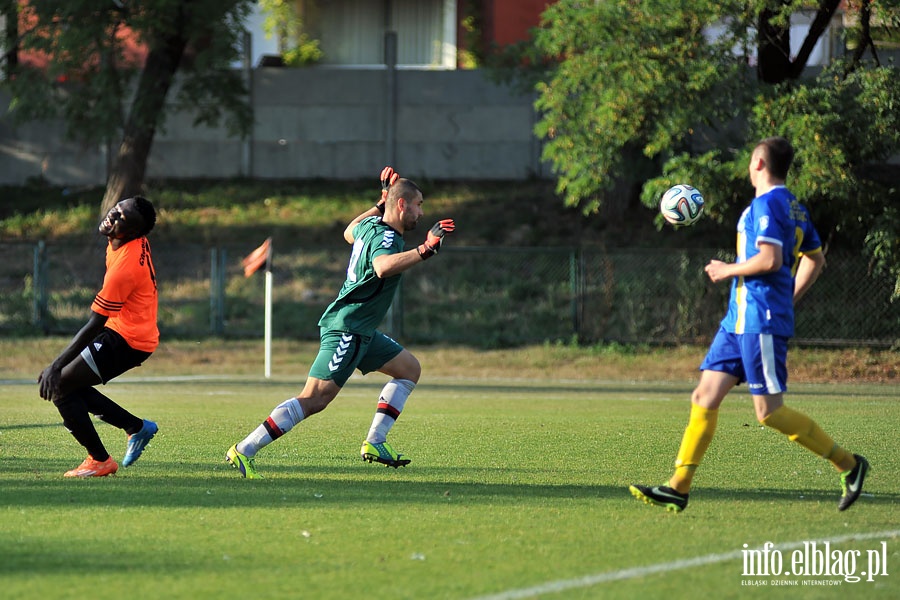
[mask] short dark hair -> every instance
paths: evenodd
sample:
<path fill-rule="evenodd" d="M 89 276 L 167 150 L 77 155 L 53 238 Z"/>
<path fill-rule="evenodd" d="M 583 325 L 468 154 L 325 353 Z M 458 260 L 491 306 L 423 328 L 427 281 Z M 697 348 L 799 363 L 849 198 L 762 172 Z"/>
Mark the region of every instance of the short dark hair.
<path fill-rule="evenodd" d="M 404 178 L 399 178 L 389 189 L 388 200 L 396 202 L 397 198 L 403 198 L 409 200 L 416 194 L 424 195 L 419 187 L 411 180 Z"/>
<path fill-rule="evenodd" d="M 140 235 L 145 236 L 154 228 L 156 221 L 156 212 L 152 203 L 144 197 L 140 196 L 134 196 L 133 199 L 135 202 L 135 207 L 142 217 L 144 224 Z"/>
<path fill-rule="evenodd" d="M 780 179 L 786 179 L 794 157 L 794 150 L 790 142 L 785 138 L 777 136 L 763 138 L 757 145 L 757 148 L 762 147 L 767 168 L 772 175 Z"/>

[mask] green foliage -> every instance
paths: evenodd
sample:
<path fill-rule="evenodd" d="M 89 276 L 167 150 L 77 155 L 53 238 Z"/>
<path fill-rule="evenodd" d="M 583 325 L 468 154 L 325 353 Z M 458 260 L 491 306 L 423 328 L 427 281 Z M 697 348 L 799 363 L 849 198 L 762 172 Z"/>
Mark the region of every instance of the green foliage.
<path fill-rule="evenodd" d="M 773 89 L 755 105 L 750 132 L 757 137 L 776 133 L 790 137 L 797 153 L 797 160 L 791 176 L 791 188 L 802 200 L 812 202 L 825 198 L 842 199 L 841 210 L 846 209 L 847 199 L 853 205 L 864 203 L 872 191 L 865 167 L 885 162 L 900 149 L 900 70 L 892 67 L 879 67 L 854 70 L 845 76 L 842 72 L 845 65 L 839 64 L 828 69 L 814 81 L 784 84 Z"/>
<path fill-rule="evenodd" d="M 746 181 L 746 164 L 742 164 L 738 161 L 723 159 L 723 152 L 717 149 L 695 156 L 683 151 L 664 162 L 662 174 L 645 182 L 641 192 L 641 201 L 648 207 L 656 208 L 662 195 L 670 186 L 682 183 L 688 183 L 700 190 L 704 198 L 704 219 L 711 219 L 718 223 L 733 225 L 731 211 L 733 207 L 742 204 L 752 193 L 752 189 Z M 660 214 L 656 218 L 657 228 L 665 227 L 665 222 Z M 745 156 L 749 159 L 749 153 Z"/>
<path fill-rule="evenodd" d="M 592 3 L 562 0 L 545 11 L 528 63 L 553 62 L 537 84 L 536 108 L 542 113 L 535 132 L 545 140 L 544 155 L 558 176 L 558 190 L 567 204 L 592 213 L 609 200 L 613 186 L 622 181 L 643 186 L 639 197 L 645 206 L 655 208 L 661 193 L 673 183 L 691 183 L 705 195 L 707 216 L 717 222 L 731 223 L 752 194 L 747 182 L 746 163 L 754 141 L 772 135 L 784 135 L 795 144 L 797 156 L 789 183 L 799 198 L 810 206 L 824 240 L 871 256 L 873 270 L 893 273 L 900 291 L 900 222 L 895 207 L 900 201 L 900 174 L 887 161 L 900 152 L 900 71 L 893 65 L 855 54 L 823 71 L 818 77 L 804 77 L 772 86 L 760 84 L 748 64 L 756 41 L 753 34 L 761 11 L 766 10 L 772 26 L 788 26 L 791 16 L 806 5 L 799 1 L 738 3 L 684 2 L 677 0 L 615 0 Z M 900 8 L 895 0 L 871 5 L 880 41 L 900 24 Z M 865 39 L 862 19 L 848 33 L 848 38 Z M 706 31 L 714 25 L 717 36 Z"/>
<path fill-rule="evenodd" d="M 461 67 L 467 69 L 477 68 L 485 63 L 486 50 L 482 41 L 484 22 L 484 8 L 483 3 L 476 0 L 463 0 L 459 3 L 460 27 L 462 34 L 461 44 L 458 50 L 458 61 Z"/>
<path fill-rule="evenodd" d="M 241 72 L 233 68 L 243 57 L 243 53 L 250 50 L 243 47 L 243 21 L 249 11 L 250 4 L 249 0 L 229 0 L 225 2 L 210 0 L 210 11 L 197 17 L 198 30 L 188 49 L 188 60 L 182 60 L 174 96 L 168 103 L 174 110 L 188 110 L 193 112 L 195 126 L 216 127 L 221 121 L 231 136 L 244 136 L 250 129 L 253 119 L 252 113 L 247 101 L 247 89 Z"/>
<path fill-rule="evenodd" d="M 703 33 L 706 28 L 735 9 L 732 4 L 716 2 L 679 3 L 656 0 L 640 3 L 621 1 L 594 3 L 560 1 L 544 12 L 542 28 L 536 32 L 535 45 L 543 55 L 558 59 L 558 64 L 537 87 L 539 97 L 535 105 L 542 115 L 535 132 L 546 141 L 543 157 L 551 162 L 558 177 L 558 189 L 568 204 L 581 206 L 590 213 L 602 204 L 602 193 L 610 190 L 617 179 L 634 176 L 634 160 L 657 161 L 664 154 L 685 146 L 688 138 L 696 128 L 729 119 L 735 112 L 732 100 L 716 90 L 726 83 L 737 89 L 747 89 L 746 74 L 730 50 L 736 42 L 734 31 L 728 29 L 718 41 L 712 44 Z"/>
<path fill-rule="evenodd" d="M 353 210 L 361 212 L 373 197 L 372 185 L 350 182 L 337 186 L 320 182 L 269 182 L 229 180 L 225 181 L 174 182 L 150 181 L 147 185 L 147 194 L 161 214 L 153 234 L 156 239 L 170 235 L 181 238 L 231 240 L 240 232 L 252 240 L 260 236 L 264 239 L 276 227 L 298 227 L 327 230 L 331 224 L 351 219 Z M 0 188 L 0 194 L 11 201 L 8 206 L 0 206 L 0 239 L 39 239 L 80 238 L 87 232 L 95 231 L 97 222 L 96 199 L 102 195 L 102 188 L 93 188 L 77 191 L 49 186 L 21 188 L 11 186 Z"/>
<path fill-rule="evenodd" d="M 4 219 L 0 219 L 0 237 L 11 239 L 44 239 L 55 236 L 78 235 L 95 227 L 98 221 L 96 211 L 93 206 L 83 204 L 78 206 L 68 207 L 64 212 L 50 209 L 38 209 L 32 212 L 17 212 Z"/>
<path fill-rule="evenodd" d="M 298 2 L 290 0 L 259 0 L 259 4 L 264 15 L 263 28 L 267 38 L 275 37 L 282 45 L 286 44 L 291 35 L 301 29 L 303 23 L 297 10 Z"/>
<path fill-rule="evenodd" d="M 65 2 L 30 2 L 22 8 L 25 27 L 20 28 L 19 55 L 37 60 L 23 60 L 5 86 L 12 95 L 10 114 L 19 121 L 61 118 L 66 122 L 68 137 L 89 143 L 100 143 L 117 137 L 126 120 L 128 103 L 134 101 L 130 115 L 134 124 L 141 127 L 164 129 L 166 114 L 142 112 L 141 98 L 132 98 L 136 77 L 142 67 L 141 48 L 151 48 L 168 34 L 187 35 L 187 48 L 178 68 L 181 75 L 176 95 L 168 103 L 174 108 L 190 107 L 194 111 L 196 124 L 214 125 L 222 121 L 234 135 L 248 131 L 252 118 L 245 100 L 246 90 L 239 73 L 230 66 L 241 58 L 243 21 L 252 6 L 252 0 L 154 0 L 138 4 L 130 2 L 96 2 L 92 0 L 72 0 Z M 187 21 L 184 33 L 177 29 L 176 14 L 184 14 Z"/>
<path fill-rule="evenodd" d="M 293 67 L 305 66 L 317 63 L 323 58 L 324 54 L 319 45 L 319 41 L 311 39 L 305 34 L 299 37 L 297 44 L 292 48 L 283 53 L 283 59 L 286 66 Z"/>
<path fill-rule="evenodd" d="M 814 80 L 786 83 L 761 93 L 750 117 L 747 138 L 754 141 L 770 135 L 782 135 L 792 140 L 797 155 L 789 180 L 790 189 L 811 209 L 823 240 L 848 248 L 861 249 L 871 258 L 873 271 L 893 274 L 900 291 L 900 215 L 896 208 L 900 201 L 900 180 L 887 162 L 900 148 L 900 70 L 893 67 L 877 67 L 847 71 L 845 65 L 838 64 L 827 69 Z M 684 153 L 664 163 L 662 175 L 646 182 L 641 200 L 650 207 L 667 186 L 680 181 L 691 182 L 705 194 L 707 216 L 727 222 L 728 208 L 743 206 L 752 193 L 747 183 L 746 167 L 752 143 L 738 151 L 729 152 L 718 150 L 695 156 Z M 896 290 L 892 297 L 900 298 Z"/>
<path fill-rule="evenodd" d="M 276 37 L 285 65 L 291 67 L 300 67 L 314 64 L 320 61 L 323 56 L 318 40 L 312 39 L 303 30 L 304 23 L 299 10 L 300 2 L 288 0 L 260 0 L 259 3 L 264 15 L 263 28 L 268 38 Z"/>
<path fill-rule="evenodd" d="M 895 201 L 893 205 L 885 205 L 883 214 L 877 216 L 869 226 L 865 240 L 865 247 L 867 252 L 871 257 L 876 271 L 887 272 L 895 276 L 895 284 L 891 297 L 892 301 L 900 301 L 900 212 Z"/>
<path fill-rule="evenodd" d="M 791 179 L 791 189 L 812 208 L 821 234 L 857 241 L 872 259 L 875 270 L 891 272 L 900 281 L 900 217 L 895 208 L 900 202 L 900 181 L 894 176 L 884 176 L 887 160 L 900 149 L 900 70 L 891 66 L 853 70 L 847 77 L 841 77 L 837 69 L 829 70 L 812 83 L 787 90 L 770 101 L 759 105 L 753 124 L 756 131 L 763 131 L 774 121 L 780 134 L 790 133 L 797 150 L 797 164 Z"/>
<path fill-rule="evenodd" d="M 34 311 L 35 289 L 33 276 L 29 274 L 23 277 L 23 285 L 20 293 L 0 294 L 0 327 L 10 335 L 26 335 L 33 330 L 32 316 Z"/>

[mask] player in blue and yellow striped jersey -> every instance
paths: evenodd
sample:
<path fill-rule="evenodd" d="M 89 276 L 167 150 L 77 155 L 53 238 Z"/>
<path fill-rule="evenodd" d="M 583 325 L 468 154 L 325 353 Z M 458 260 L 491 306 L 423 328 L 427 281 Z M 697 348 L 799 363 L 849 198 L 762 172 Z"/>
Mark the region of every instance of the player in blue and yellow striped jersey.
<path fill-rule="evenodd" d="M 344 239 L 353 246 L 345 279 L 336 299 L 326 308 L 320 320 L 320 349 L 310 369 L 302 392 L 276 406 L 265 421 L 226 452 L 226 460 L 246 478 L 261 478 L 255 468 L 254 457 L 259 450 L 282 436 L 303 420 L 323 410 L 337 395 L 355 370 L 365 373 L 378 371 L 392 377 L 381 391 L 373 420 L 360 452 L 363 459 L 396 468 L 410 463 L 409 458 L 397 452 L 388 444 L 386 437 L 401 412 L 421 373 L 419 361 L 398 343 L 376 329 L 388 311 L 403 272 L 436 254 L 441 246 L 444 235 L 456 229 L 452 218 L 438 221 L 426 235 L 425 243 L 406 251 L 402 234 L 415 228 L 423 213 L 423 194 L 415 183 L 396 174 L 391 167 L 385 167 L 381 173 L 382 197 L 376 205 L 352 220 L 344 231 Z"/>
<path fill-rule="evenodd" d="M 838 508 L 846 511 L 859 497 L 869 466 L 865 458 L 848 452 L 836 443 L 808 416 L 784 405 L 783 396 L 787 388 L 786 360 L 788 340 L 794 333 L 794 305 L 817 279 L 825 264 L 820 240 L 807 211 L 786 187 L 785 182 L 793 157 L 793 148 L 785 138 L 774 137 L 761 140 L 752 151 L 748 174 L 757 195 L 740 217 L 737 228 L 737 261 L 732 263 L 713 260 L 704 268 L 712 282 L 732 279 L 731 293 L 727 312 L 701 366 L 701 379 L 692 394 L 691 413 L 675 463 L 675 472 L 665 486 L 632 485 L 629 489 L 637 499 L 678 512 L 686 508 L 693 477 L 714 435 L 720 405 L 729 391 L 742 382 L 747 383 L 759 422 L 786 435 L 792 440 L 830 461 L 840 473 L 843 492 Z"/>

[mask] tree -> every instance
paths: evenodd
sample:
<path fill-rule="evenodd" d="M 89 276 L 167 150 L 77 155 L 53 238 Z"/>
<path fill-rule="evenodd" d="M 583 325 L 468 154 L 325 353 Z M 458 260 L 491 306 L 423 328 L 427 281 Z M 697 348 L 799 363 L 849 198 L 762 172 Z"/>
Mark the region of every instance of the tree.
<path fill-rule="evenodd" d="M 896 35 L 900 12 L 898 0 L 863 0 L 848 5 L 854 22 L 845 33 L 847 54 L 816 76 L 807 63 L 838 7 L 838 0 L 821 0 L 813 5 L 813 22 L 795 57 L 791 53 L 791 18 L 810 3 L 793 0 L 716 1 L 646 0 L 608 0 L 604 2 L 561 0 L 546 10 L 524 63 L 550 66 L 537 82 L 539 118 L 535 132 L 545 140 L 543 156 L 558 175 L 558 190 L 567 204 L 591 212 L 616 201 L 622 182 L 633 182 L 644 205 L 655 206 L 662 191 L 673 183 L 690 182 L 705 192 L 708 216 L 723 221 L 745 205 L 751 193 L 745 171 L 752 141 L 770 135 L 785 135 L 797 146 L 797 160 L 791 176 L 791 189 L 812 209 L 825 240 L 868 251 L 874 268 L 892 271 L 900 283 L 900 182 L 887 163 L 900 152 L 900 72 L 894 65 L 881 63 L 873 31 L 884 36 Z"/>
<path fill-rule="evenodd" d="M 313 64 L 321 60 L 324 55 L 319 46 L 319 41 L 311 38 L 303 29 L 303 22 L 302 15 L 305 9 L 302 3 L 295 0 L 258 0 L 261 9 L 265 16 L 263 23 L 263 29 L 268 37 L 275 37 L 284 66 L 297 67 Z"/>
<path fill-rule="evenodd" d="M 196 124 L 215 125 L 223 121 L 233 135 L 245 135 L 253 119 L 240 73 L 229 66 L 241 56 L 243 36 L 242 24 L 254 0 L 150 0 L 143 2 L 80 0 L 32 0 L 18 4 L 17 61 L 6 60 L 9 78 L 6 84 L 12 96 L 11 113 L 19 121 L 63 117 L 68 137 L 90 145 L 118 140 L 101 208 L 101 214 L 123 197 L 142 192 L 147 162 L 156 132 L 164 128 L 168 109 L 192 110 Z M 178 89 L 173 100 L 168 97 L 173 87 Z M 30 55 L 30 62 L 21 59 Z"/>
<path fill-rule="evenodd" d="M 2 63 L 4 65 L 3 74 L 5 79 L 9 79 L 16 69 L 18 65 L 18 5 L 16 0 L 3 0 L 0 3 L 0 14 L 3 18 L 4 26 L 4 31 Z"/>

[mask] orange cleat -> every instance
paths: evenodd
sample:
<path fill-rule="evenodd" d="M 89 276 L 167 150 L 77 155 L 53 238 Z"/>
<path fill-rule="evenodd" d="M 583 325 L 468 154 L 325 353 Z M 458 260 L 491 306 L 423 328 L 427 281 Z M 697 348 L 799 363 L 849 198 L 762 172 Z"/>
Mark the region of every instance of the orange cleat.
<path fill-rule="evenodd" d="M 88 455 L 88 457 L 76 468 L 65 473 L 64 477 L 100 477 L 115 474 L 118 469 L 118 465 L 111 456 L 105 461 L 101 462 L 95 460 L 92 456 Z"/>

